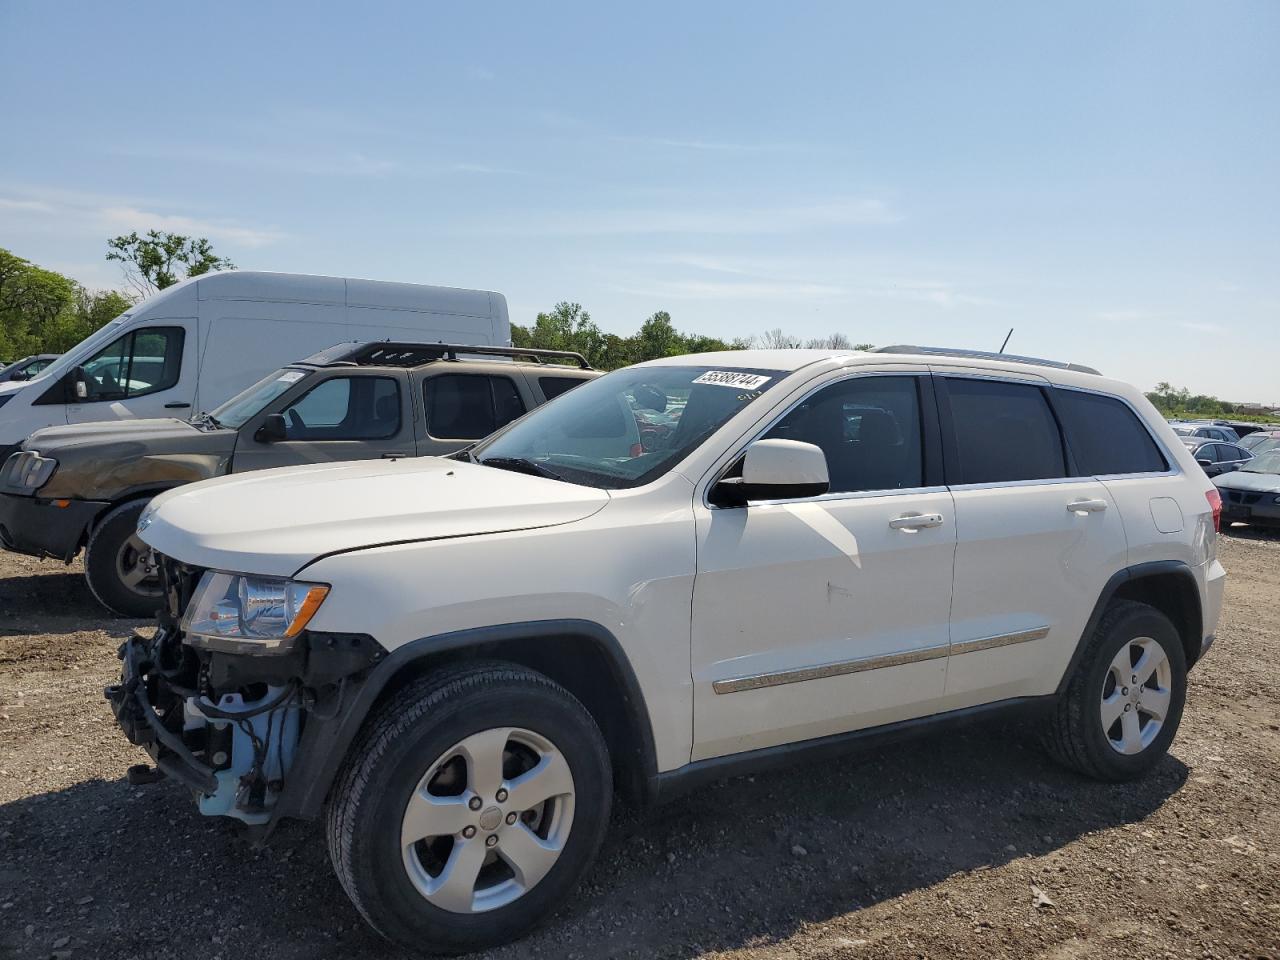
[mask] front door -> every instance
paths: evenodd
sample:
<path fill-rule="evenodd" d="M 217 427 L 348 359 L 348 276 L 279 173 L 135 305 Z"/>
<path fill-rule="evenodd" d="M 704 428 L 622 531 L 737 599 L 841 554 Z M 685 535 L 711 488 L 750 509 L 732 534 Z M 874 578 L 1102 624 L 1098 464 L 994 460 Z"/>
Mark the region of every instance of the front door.
<path fill-rule="evenodd" d="M 953 560 L 956 536 L 951 496 L 941 484 L 929 377 L 906 372 L 902 375 L 858 375 L 830 380 L 795 406 L 765 435 L 814 443 L 827 455 L 831 491 L 819 497 L 727 508 L 696 504 L 697 565 L 692 614 L 692 670 L 695 698 L 693 760 L 814 738 L 930 713 L 944 689 Z"/>
<path fill-rule="evenodd" d="M 281 398 L 241 428 L 232 464 L 233 472 L 315 463 L 411 456 L 415 455 L 413 415 L 406 374 L 369 373 L 338 373 L 310 382 L 302 396 Z M 282 413 L 287 426 L 284 440 L 268 440 L 259 432 L 267 413 Z"/>
<path fill-rule="evenodd" d="M 134 419 L 164 417 L 189 418 L 196 391 L 197 351 L 197 321 L 193 318 L 161 320 L 126 331 L 81 365 L 87 396 L 66 407 L 67 423 L 76 423 L 115 419 Z"/>

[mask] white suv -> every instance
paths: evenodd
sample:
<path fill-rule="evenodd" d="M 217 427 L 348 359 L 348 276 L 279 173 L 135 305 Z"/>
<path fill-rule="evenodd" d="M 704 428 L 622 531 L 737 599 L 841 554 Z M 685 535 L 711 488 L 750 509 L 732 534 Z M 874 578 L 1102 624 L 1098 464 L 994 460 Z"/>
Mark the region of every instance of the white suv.
<path fill-rule="evenodd" d="M 700 782 L 976 713 L 1018 711 L 1043 729 L 1051 752 L 1086 775 L 1115 781 L 1141 775 L 1165 754 L 1182 715 L 1187 672 L 1212 642 L 1225 576 L 1215 556 L 1219 495 L 1170 428 L 1137 390 L 1072 364 L 902 346 L 874 352 L 742 351 L 669 358 L 620 370 L 579 387 L 454 457 L 295 467 L 203 482 L 159 496 L 140 520 L 141 537 L 161 555 L 168 601 L 155 637 L 126 642 L 122 683 L 106 692 L 130 740 L 147 746 L 159 769 L 133 768 L 135 780 L 166 773 L 191 787 L 203 813 L 234 816 L 265 835 L 281 817 L 327 816 L 331 862 L 353 902 L 373 927 L 405 948 L 454 952 L 509 941 L 552 912 L 587 869 L 604 835 L 614 794 L 645 803 Z"/>

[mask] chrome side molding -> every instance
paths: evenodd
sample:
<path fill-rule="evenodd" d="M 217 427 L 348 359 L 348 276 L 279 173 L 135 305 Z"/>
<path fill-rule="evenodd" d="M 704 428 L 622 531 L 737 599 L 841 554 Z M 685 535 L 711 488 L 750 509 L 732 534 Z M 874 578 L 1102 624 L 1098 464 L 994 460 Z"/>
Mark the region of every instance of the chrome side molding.
<path fill-rule="evenodd" d="M 933 646 L 895 653 L 866 657 L 814 666 L 713 681 L 712 687 L 715 694 L 725 694 L 888 668 L 992 649 L 1042 639 L 1048 635 L 1050 628 L 1047 626 L 1013 633 Z"/>

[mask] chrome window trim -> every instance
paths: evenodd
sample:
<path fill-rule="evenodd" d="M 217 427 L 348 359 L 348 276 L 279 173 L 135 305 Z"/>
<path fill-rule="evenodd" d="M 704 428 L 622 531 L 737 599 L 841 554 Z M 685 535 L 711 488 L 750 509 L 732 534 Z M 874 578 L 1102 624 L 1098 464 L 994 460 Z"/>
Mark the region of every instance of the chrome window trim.
<path fill-rule="evenodd" d="M 840 376 L 818 383 L 788 403 L 782 411 L 733 449 L 723 467 L 713 472 L 713 478 L 704 487 L 701 498 L 703 507 L 709 510 L 737 510 L 745 507 L 719 506 L 709 503 L 709 494 L 736 462 L 747 446 L 760 439 L 796 408 L 822 390 L 855 378 L 872 377 L 931 377 L 929 369 L 895 370 L 875 370 L 865 371 L 855 369 L 846 375 Z M 755 505 L 771 505 L 829 501 L 882 496 L 895 496 L 947 492 L 945 486 L 895 488 L 873 491 L 854 491 L 827 493 L 812 497 L 751 501 Z M 923 471 L 924 459 L 924 419 L 921 411 L 920 437 Z"/>
<path fill-rule="evenodd" d="M 715 694 L 720 695 L 858 673 L 923 662 L 1045 639 L 1051 630 L 1047 626 L 1010 633 L 942 644 L 893 653 L 864 657 L 818 665 L 724 679 L 713 681 L 712 688 Z"/>

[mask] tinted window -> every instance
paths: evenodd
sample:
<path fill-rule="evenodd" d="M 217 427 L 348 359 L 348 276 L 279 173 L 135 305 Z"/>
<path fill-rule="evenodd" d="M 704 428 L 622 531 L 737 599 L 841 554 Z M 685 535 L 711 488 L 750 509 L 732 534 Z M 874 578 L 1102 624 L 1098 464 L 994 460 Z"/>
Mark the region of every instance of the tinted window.
<path fill-rule="evenodd" d="M 957 476 L 951 482 L 962 484 L 1003 482 L 1063 477 L 1067 474 L 1059 430 L 1043 391 L 1036 386 L 975 379 L 947 378 L 957 462 Z"/>
<path fill-rule="evenodd" d="M 400 385 L 395 379 L 381 377 L 335 377 L 320 383 L 284 411 L 287 439 L 316 441 L 331 440 L 369 440 L 386 439 L 394 436 L 400 431 L 401 413 Z"/>
<path fill-rule="evenodd" d="M 773 438 L 791 439 L 818 445 L 826 455 L 831 493 L 923 487 L 922 432 L 916 377 L 853 377 L 826 387 L 791 410 L 766 436 Z"/>
<path fill-rule="evenodd" d="M 484 437 L 522 415 L 526 409 L 514 382 L 509 377 L 457 374 L 445 374 L 427 380 L 424 386 L 424 400 L 428 434 L 434 438 L 476 440 Z"/>
<path fill-rule="evenodd" d="M 1169 467 L 1159 448 L 1142 422 L 1127 404 L 1114 398 L 1068 390 L 1056 390 L 1055 401 L 1079 471 L 1085 475 L 1102 476 L 1166 471 Z"/>
<path fill-rule="evenodd" d="M 118 338 L 82 365 L 88 392 L 87 401 L 117 400 L 154 393 L 175 386 L 179 380 L 185 331 L 179 327 L 154 327 L 133 331 Z"/>
<path fill-rule="evenodd" d="M 1229 461 L 1237 461 L 1246 459 L 1251 455 L 1236 444 L 1220 444 L 1219 449 L 1222 454 L 1222 458 Z"/>
<path fill-rule="evenodd" d="M 583 379 L 564 377 L 543 376 L 538 379 L 539 385 L 546 399 L 550 400 L 583 383 Z"/>

